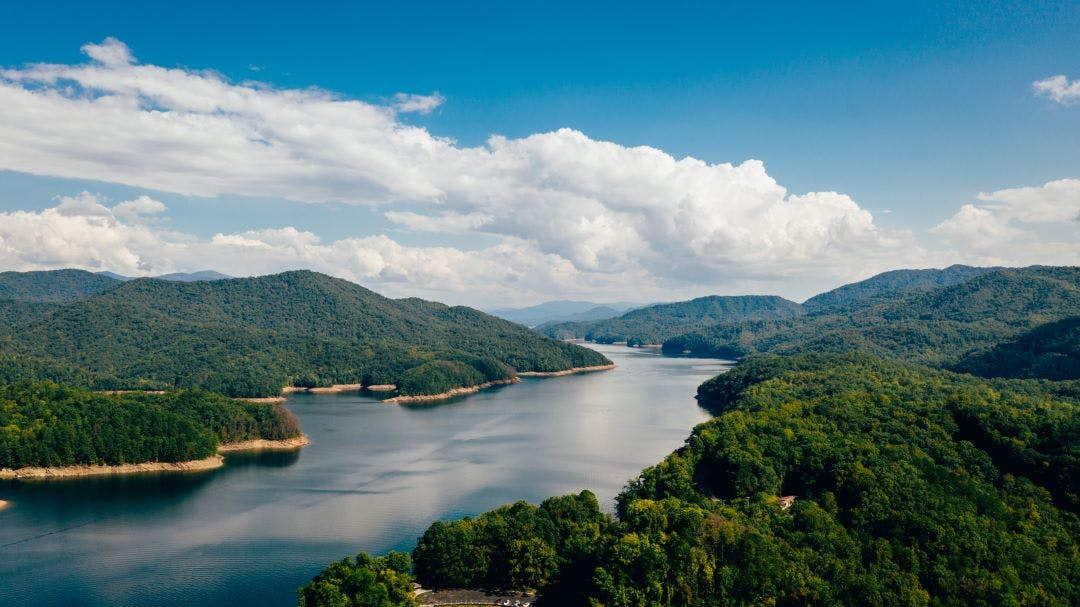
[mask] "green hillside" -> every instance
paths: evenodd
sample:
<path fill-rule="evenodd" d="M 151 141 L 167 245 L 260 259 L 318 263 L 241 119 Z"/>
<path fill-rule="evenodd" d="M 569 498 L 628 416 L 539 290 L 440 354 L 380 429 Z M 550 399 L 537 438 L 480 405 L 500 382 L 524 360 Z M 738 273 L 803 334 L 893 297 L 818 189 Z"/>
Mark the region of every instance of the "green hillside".
<path fill-rule="evenodd" d="M 838 313 L 819 313 L 785 321 L 728 323 L 673 338 L 664 343 L 665 352 L 690 352 L 698 355 L 729 357 L 756 353 L 841 352 L 859 351 L 887 358 L 907 360 L 938 366 L 948 366 L 1041 324 L 1080 314 L 1080 267 L 1033 267 L 989 271 L 959 284 L 894 298 L 888 302 Z"/>
<path fill-rule="evenodd" d="M 1071 380 L 1080 379 L 1080 317 L 1072 317 L 1059 321 L 1045 324 L 1004 342 L 985 352 L 981 352 L 966 358 L 956 365 L 955 370 L 988 377 L 1041 378 L 1053 380 Z"/>
<path fill-rule="evenodd" d="M 524 327 L 463 307 L 453 307 L 417 299 L 391 300 L 352 283 L 312 272 L 298 271 L 263 277 L 195 282 L 176 282 L 151 279 L 133 279 L 103 293 L 60 306 L 30 323 L 10 324 L 0 331 L 5 356 L 0 356 L 0 378 L 21 379 L 20 369 L 36 379 L 36 369 L 52 369 L 61 381 L 73 376 L 79 385 L 100 389 L 154 389 L 198 387 L 233 396 L 264 396 L 278 393 L 283 385 L 319 386 L 340 383 L 402 383 L 405 393 L 431 393 L 512 377 L 515 371 L 552 371 L 607 363 L 604 357 L 594 351 L 542 337 Z M 424 367 L 435 372 L 427 378 L 405 372 L 434 361 L 449 363 Z"/>
<path fill-rule="evenodd" d="M 680 334 L 701 329 L 721 323 L 756 320 L 782 319 L 800 316 L 804 312 L 799 304 L 776 296 L 709 296 L 686 301 L 667 304 L 658 304 L 630 311 L 616 318 L 586 322 L 555 323 L 538 327 L 538 331 L 555 338 L 580 338 L 601 343 L 626 342 L 630 345 L 657 344 Z"/>
<path fill-rule="evenodd" d="M 121 281 L 102 275 L 75 269 L 64 270 L 19 272 L 0 272 L 0 300 L 12 300 L 30 302 L 66 302 L 73 301 L 101 293 L 120 284 Z"/>
<path fill-rule="evenodd" d="M 182 391 L 165 394 L 144 394 L 106 395 L 65 387 L 49 382 L 22 382 L 0 387 L 0 468 L 153 462 L 176 462 L 200 459 L 215 454 L 218 444 L 255 439 L 282 439 L 299 435 L 299 426 L 294 416 L 281 407 L 241 402 L 200 391 Z"/>
<path fill-rule="evenodd" d="M 859 307 L 865 307 L 885 302 L 888 298 L 931 290 L 935 288 L 960 284 L 985 273 L 1000 268 L 984 268 L 960 265 L 954 265 L 943 269 L 895 270 L 882 273 L 865 280 L 845 285 L 813 297 L 802 303 L 809 313 L 849 311 Z"/>

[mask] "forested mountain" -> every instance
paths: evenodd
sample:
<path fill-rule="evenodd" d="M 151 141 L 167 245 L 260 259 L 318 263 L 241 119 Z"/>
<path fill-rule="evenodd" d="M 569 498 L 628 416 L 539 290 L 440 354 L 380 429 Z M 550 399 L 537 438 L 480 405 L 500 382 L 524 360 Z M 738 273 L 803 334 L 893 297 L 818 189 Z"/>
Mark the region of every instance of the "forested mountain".
<path fill-rule="evenodd" d="M 886 302 L 837 313 L 819 313 L 785 321 L 728 323 L 673 338 L 664 343 L 665 352 L 687 352 L 703 355 L 734 357 L 757 353 L 838 352 L 861 351 L 887 358 L 909 360 L 939 366 L 948 366 L 1041 324 L 1080 314 L 1080 267 L 1031 267 L 990 271 L 958 284 L 892 298 Z"/>
<path fill-rule="evenodd" d="M 70 302 L 103 292 L 120 284 L 121 281 L 99 274 L 73 269 L 63 270 L 20 272 L 0 272 L 0 300 L 10 300 L 26 302 Z"/>
<path fill-rule="evenodd" d="M 986 268 L 961 265 L 954 265 L 943 269 L 895 270 L 882 273 L 862 281 L 845 285 L 815 296 L 802 303 L 809 313 L 828 311 L 837 312 L 884 302 L 889 298 L 927 291 L 940 287 L 957 285 L 985 273 L 999 268 Z"/>
<path fill-rule="evenodd" d="M 167 394 L 140 394 L 106 395 L 65 387 L 49 382 L 21 382 L 13 385 L 0 385 L 0 468 L 43 467 L 151 462 L 175 462 L 201 459 L 214 454 L 219 444 L 256 439 L 282 439 L 298 436 L 299 428 L 296 418 L 282 407 L 248 403 L 197 390 L 180 391 Z"/>
<path fill-rule="evenodd" d="M 986 377 L 1041 378 L 1053 380 L 1069 380 L 1080 379 L 1080 317 L 1072 317 L 1059 321 L 1045 324 L 997 345 L 989 351 L 981 352 L 966 358 L 956 365 L 956 370 Z"/>
<path fill-rule="evenodd" d="M 616 318 L 592 322 L 560 323 L 542 326 L 536 329 L 547 335 L 557 338 L 582 338 L 600 343 L 611 343 L 625 341 L 630 345 L 659 344 L 670 337 L 722 323 L 757 320 L 784 319 L 800 316 L 804 313 L 800 305 L 777 296 L 708 296 L 687 301 L 665 304 L 658 304 L 630 311 Z"/>
<path fill-rule="evenodd" d="M 138 279 L 119 284 L 113 289 L 62 306 L 31 322 L 0 329 L 6 355 L 0 358 L 0 375 L 19 380 L 22 371 L 38 378 L 38 369 L 50 370 L 62 376 L 52 378 L 98 389 L 157 389 L 177 387 L 199 387 L 234 396 L 264 396 L 278 393 L 283 385 L 317 386 L 338 383 L 399 384 L 403 392 L 424 394 L 513 377 L 514 371 L 553 371 L 607 363 L 606 359 L 595 351 L 545 338 L 524 327 L 469 309 L 416 299 L 392 300 L 349 282 L 305 270 L 255 278 L 192 282 Z"/>
<path fill-rule="evenodd" d="M 634 479 L 617 499 L 617 519 L 601 513 L 592 494 L 547 499 L 539 508 L 521 502 L 461 521 L 434 523 L 420 539 L 413 555 L 415 578 L 427 587 L 476 587 L 540 590 L 546 604 L 565 606 L 606 605 L 661 605 L 707 607 L 733 605 L 1074 605 L 1080 603 L 1080 502 L 1075 481 L 1080 473 L 1080 385 L 1021 380 L 987 380 L 859 355 L 812 355 L 750 359 L 699 388 L 699 398 L 717 412 L 717 417 L 697 427 L 684 446 Z M 349 594 L 347 570 L 330 568 L 316 580 L 328 582 L 326 601 L 302 599 L 302 606 L 329 605 Z"/>

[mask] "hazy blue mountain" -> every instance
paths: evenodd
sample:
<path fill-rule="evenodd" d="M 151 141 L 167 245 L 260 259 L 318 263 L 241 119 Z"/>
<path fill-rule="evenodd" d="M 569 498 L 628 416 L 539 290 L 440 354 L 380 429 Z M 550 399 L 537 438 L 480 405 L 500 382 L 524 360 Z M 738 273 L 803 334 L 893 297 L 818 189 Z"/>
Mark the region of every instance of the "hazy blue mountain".
<path fill-rule="evenodd" d="M 228 279 L 233 277 L 213 270 L 203 270 L 189 273 L 180 272 L 161 275 L 156 277 L 162 280 L 182 282 L 205 281 L 210 281 Z"/>
<path fill-rule="evenodd" d="M 125 281 L 133 279 L 128 276 L 122 275 L 114 272 L 108 271 L 100 271 L 95 273 L 95 274 L 106 277 L 111 278 L 118 281 Z"/>
<path fill-rule="evenodd" d="M 178 272 L 165 274 L 154 277 L 162 280 L 180 282 L 209 281 L 227 279 L 234 277 L 212 270 L 202 270 L 194 272 Z M 123 281 L 133 280 L 133 277 L 126 276 L 109 271 L 102 271 L 97 274 L 118 280 Z"/>
<path fill-rule="evenodd" d="M 603 303 L 583 301 L 559 300 L 522 308 L 503 308 L 487 311 L 491 315 L 532 327 L 547 323 L 596 320 L 614 317 L 633 308 L 640 307 L 646 304 L 627 302 Z"/>

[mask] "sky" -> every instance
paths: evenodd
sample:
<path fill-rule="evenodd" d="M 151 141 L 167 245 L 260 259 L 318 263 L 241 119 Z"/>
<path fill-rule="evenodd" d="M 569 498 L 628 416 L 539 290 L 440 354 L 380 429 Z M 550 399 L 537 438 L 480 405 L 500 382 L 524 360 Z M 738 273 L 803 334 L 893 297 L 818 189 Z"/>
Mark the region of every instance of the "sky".
<path fill-rule="evenodd" d="M 490 308 L 559 299 L 667 301 L 709 294 L 773 293 L 796 299 L 897 267 L 1080 264 L 1080 3 L 766 3 L 566 3 L 548 2 L 258 4 L 257 8 L 193 2 L 131 8 L 130 3 L 8 3 L 0 16 L 0 271 L 74 267 L 137 276 L 210 269 L 241 277 L 306 267 L 345 278 L 391 296 L 415 296 Z"/>

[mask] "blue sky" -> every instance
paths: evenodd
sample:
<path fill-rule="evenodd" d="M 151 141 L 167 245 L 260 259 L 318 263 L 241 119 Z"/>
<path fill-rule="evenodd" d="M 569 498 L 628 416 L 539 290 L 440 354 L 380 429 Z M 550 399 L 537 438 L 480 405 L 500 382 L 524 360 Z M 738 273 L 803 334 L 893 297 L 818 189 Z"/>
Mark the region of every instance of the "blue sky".
<path fill-rule="evenodd" d="M 674 179 L 649 173 L 628 190 L 652 192 L 649 201 L 608 200 L 583 173 L 547 164 L 553 159 L 526 145 L 512 154 L 537 172 L 515 165 L 507 192 L 475 191 L 442 174 L 425 190 L 334 174 L 342 188 L 309 193 L 278 181 L 251 187 L 249 173 L 217 177 L 194 196 L 175 179 L 159 180 L 154 173 L 172 170 L 168 156 L 139 162 L 110 158 L 111 170 L 78 169 L 79 158 L 102 162 L 102 149 L 85 143 L 73 127 L 65 154 L 49 149 L 30 159 L 0 163 L 0 211 L 41 214 L 85 190 L 103 209 L 144 195 L 165 204 L 138 228 L 166 239 L 174 246 L 134 249 L 125 235 L 126 256 L 112 257 L 86 242 L 62 253 L 24 238 L 5 264 L 19 270 L 62 264 L 126 271 L 175 269 L 206 262 L 237 274 L 308 264 L 394 294 L 415 294 L 475 304 L 522 303 L 546 298 L 643 299 L 747 290 L 797 296 L 900 264 L 1076 262 L 1072 207 L 1080 201 L 1080 106 L 1069 93 L 1080 72 L 1080 4 L 1019 5 L 1000 3 L 906 3 L 865 5 L 633 3 L 584 7 L 579 3 L 381 3 L 243 8 L 196 2 L 140 11 L 109 2 L 52 7 L 5 7 L 0 67 L 24 71 L 33 63 L 73 67 L 95 62 L 80 48 L 113 38 L 135 57 L 130 65 L 159 66 L 200 78 L 210 71 L 221 81 L 258 90 L 319 90 L 375 108 L 395 107 L 397 93 L 440 96 L 428 113 L 398 110 L 388 128 L 415 126 L 434 138 L 452 139 L 455 152 L 487 147 L 494 133 L 516 142 L 568 128 L 588 139 L 557 151 L 594 157 L 594 142 L 612 142 L 624 151 L 647 145 L 676 159 L 691 157 L 711 166 L 759 159 L 765 175 L 737 177 L 739 193 L 712 181 L 714 174 Z M 289 228 L 328 245 L 362 237 L 392 240 L 397 263 L 374 240 L 340 251 L 240 263 L 236 255 L 176 255 L 175 237 L 204 241 L 249 231 Z M 649 225 L 690 197 L 698 214 L 718 213 L 706 231 L 685 234 L 686 247 L 670 249 L 663 244 L 681 235 L 678 220 L 668 233 L 652 234 Z M 803 209 L 790 201 L 745 199 L 762 189 L 758 179 L 774 180 L 786 195 L 838 192 L 853 203 L 815 200 Z M 816 226 L 808 232 L 742 236 L 732 225 L 761 215 L 765 232 L 778 221 Z M 517 266 L 514 289 L 493 288 L 468 271 L 484 264 Z M 499 180 L 505 163 L 486 157 L 481 168 L 461 166 L 473 179 Z M 426 179 L 433 170 L 404 156 L 393 163 L 404 179 Z M 1066 77 L 1061 100 L 1033 90 L 1033 83 L 1058 75 Z M 602 186 L 618 191 L 618 158 L 594 170 L 609 171 Z M 8 74 L 8 85 L 40 92 L 42 82 Z M 0 126 L 38 115 L 0 108 Z M 379 248 L 379 269 L 350 260 L 369 252 Z M 639 241 L 642 259 L 614 244 L 622 237 Z M 192 111 L 155 100 L 141 111 Z M 584 208 L 567 226 L 547 225 L 548 216 L 566 217 Z M 307 162 L 309 152 L 290 148 L 285 155 Z M 346 192 L 370 186 L 373 195 L 350 198 Z M 351 167 L 381 153 L 359 151 Z M 408 263 L 442 267 L 443 275 Z M 586 202 L 567 202 L 567 190 Z M 244 118 L 248 127 L 267 118 Z"/>

